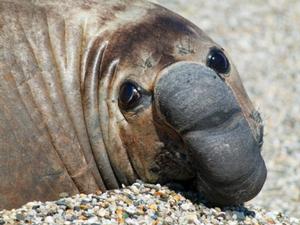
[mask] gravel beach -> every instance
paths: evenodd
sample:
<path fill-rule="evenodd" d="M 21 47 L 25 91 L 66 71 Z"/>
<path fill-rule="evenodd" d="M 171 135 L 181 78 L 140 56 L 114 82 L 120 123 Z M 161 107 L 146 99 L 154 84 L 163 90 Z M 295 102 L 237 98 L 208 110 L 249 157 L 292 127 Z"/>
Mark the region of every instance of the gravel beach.
<path fill-rule="evenodd" d="M 246 1 L 230 0 L 223 1 L 213 0 L 160 0 L 156 2 L 172 10 L 177 12 L 195 23 L 229 52 L 239 71 L 244 84 L 251 99 L 262 114 L 264 120 L 265 130 L 263 153 L 268 169 L 268 178 L 262 192 L 250 203 L 271 210 L 277 210 L 300 219 L 300 26 L 300 1 L 294 0 L 250 0 Z"/>
<path fill-rule="evenodd" d="M 208 208 L 201 204 L 195 204 L 181 195 L 165 187 L 137 182 L 131 186 L 118 190 L 109 191 L 99 195 L 84 195 L 82 194 L 60 199 L 56 201 L 43 203 L 39 202 L 32 202 L 16 210 L 6 211 L 0 212 L 0 224 L 15 225 L 20 224 L 53 225 L 58 225 L 62 224 L 69 225 L 77 224 L 86 225 L 99 225 L 103 224 L 108 225 L 126 224 L 139 225 L 149 224 L 154 225 L 192 224 L 201 225 L 249 225 L 272 224 L 298 225 L 300 220 L 293 218 L 287 218 L 282 213 L 272 212 L 268 212 L 255 206 L 227 208 L 222 209 L 218 208 Z"/>

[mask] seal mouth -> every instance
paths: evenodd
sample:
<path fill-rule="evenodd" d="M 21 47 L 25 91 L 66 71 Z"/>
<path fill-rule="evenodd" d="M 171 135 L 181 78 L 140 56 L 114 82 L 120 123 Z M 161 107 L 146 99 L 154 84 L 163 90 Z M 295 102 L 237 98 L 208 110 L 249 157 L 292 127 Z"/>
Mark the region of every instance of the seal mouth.
<path fill-rule="evenodd" d="M 185 146 L 195 174 L 196 186 L 196 190 L 203 193 L 210 203 L 221 206 L 226 205 L 239 204 L 249 200 L 255 196 L 261 190 L 266 178 L 266 168 L 260 153 L 260 149 L 261 145 L 254 134 L 231 88 L 212 70 L 203 65 L 190 62 L 180 62 L 172 65 L 162 71 L 156 85 L 154 93 L 155 105 L 159 115 L 166 124 L 171 127 L 180 135 Z"/>

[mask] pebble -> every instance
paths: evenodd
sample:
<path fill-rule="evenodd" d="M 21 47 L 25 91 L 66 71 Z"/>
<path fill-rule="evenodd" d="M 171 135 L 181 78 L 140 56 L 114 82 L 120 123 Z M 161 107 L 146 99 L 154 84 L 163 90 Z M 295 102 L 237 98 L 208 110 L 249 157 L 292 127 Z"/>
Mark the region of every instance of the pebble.
<path fill-rule="evenodd" d="M 105 224 L 109 225 L 125 224 L 140 225 L 144 224 L 161 225 L 185 224 L 208 225 L 231 225 L 246 225 L 272 224 L 299 225 L 300 220 L 294 218 L 290 218 L 281 213 L 269 212 L 261 208 L 255 207 L 250 205 L 246 207 L 241 206 L 226 208 L 209 208 L 201 203 L 193 203 L 182 195 L 164 186 L 158 185 L 145 184 L 140 181 L 130 186 L 117 190 L 111 190 L 104 193 L 84 195 L 80 194 L 70 197 L 62 198 L 56 201 L 40 202 L 31 202 L 18 209 L 0 211 L 0 224 L 14 225 L 17 224 L 68 225 L 96 225 Z"/>

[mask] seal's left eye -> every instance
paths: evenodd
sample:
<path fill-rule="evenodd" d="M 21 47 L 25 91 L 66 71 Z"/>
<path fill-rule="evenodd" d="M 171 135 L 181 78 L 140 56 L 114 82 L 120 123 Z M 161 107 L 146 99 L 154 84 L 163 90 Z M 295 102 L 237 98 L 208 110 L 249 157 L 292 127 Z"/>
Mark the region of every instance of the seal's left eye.
<path fill-rule="evenodd" d="M 230 65 L 228 60 L 224 53 L 220 50 L 216 48 L 213 48 L 209 53 L 207 59 L 207 66 L 214 70 L 216 71 L 214 72 L 225 74 L 229 73 L 230 69 Z"/>
<path fill-rule="evenodd" d="M 128 81 L 124 83 L 121 86 L 119 94 L 119 104 L 122 109 L 126 110 L 134 108 L 138 104 L 141 97 L 141 94 L 139 88 L 134 84 Z"/>

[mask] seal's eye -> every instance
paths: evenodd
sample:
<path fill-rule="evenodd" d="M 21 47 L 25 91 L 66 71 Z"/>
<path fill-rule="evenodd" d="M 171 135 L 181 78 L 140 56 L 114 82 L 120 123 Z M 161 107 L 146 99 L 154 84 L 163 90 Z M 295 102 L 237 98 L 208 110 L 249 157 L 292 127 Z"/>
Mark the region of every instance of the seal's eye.
<path fill-rule="evenodd" d="M 128 81 L 124 83 L 121 86 L 119 94 L 119 104 L 122 109 L 127 110 L 133 108 L 138 104 L 141 97 L 141 94 L 139 88 L 134 84 Z"/>
<path fill-rule="evenodd" d="M 221 50 L 214 48 L 209 52 L 207 59 L 207 66 L 214 70 L 215 70 L 215 72 L 224 74 L 229 73 L 230 69 L 230 65 L 228 60 L 224 53 Z"/>

